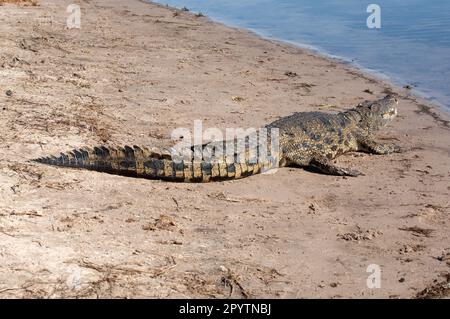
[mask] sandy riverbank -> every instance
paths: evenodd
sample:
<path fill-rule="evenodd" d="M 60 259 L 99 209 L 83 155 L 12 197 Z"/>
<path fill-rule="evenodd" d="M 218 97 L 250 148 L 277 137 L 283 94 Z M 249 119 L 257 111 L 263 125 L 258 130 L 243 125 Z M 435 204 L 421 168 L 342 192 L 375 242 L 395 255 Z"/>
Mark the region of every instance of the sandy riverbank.
<path fill-rule="evenodd" d="M 0 154 L 0 297 L 320 297 L 414 297 L 418 295 L 432 296 L 449 294 L 440 284 L 450 279 L 449 195 L 450 191 L 450 124 L 448 115 L 402 91 L 333 61 L 316 56 L 305 50 L 261 39 L 248 32 L 229 28 L 192 14 L 138 1 L 101 0 L 81 2 L 81 29 L 66 29 L 68 1 L 43 0 L 36 6 L 0 5 Z M 194 119 L 202 119 L 205 127 L 256 127 L 296 111 L 315 110 L 335 112 L 367 99 L 376 99 L 391 90 L 401 94 L 398 118 L 378 138 L 395 141 L 405 149 L 404 153 L 385 156 L 351 154 L 338 159 L 339 164 L 355 168 L 367 174 L 356 179 L 319 175 L 299 169 L 281 169 L 274 175 L 261 175 L 237 181 L 195 185 L 134 179 L 91 172 L 52 168 L 26 163 L 29 159 L 85 145 L 114 144 L 171 145 L 170 132 L 177 127 L 192 127 Z M 381 265 L 381 289 L 368 289 L 366 267 L 371 264 Z"/>

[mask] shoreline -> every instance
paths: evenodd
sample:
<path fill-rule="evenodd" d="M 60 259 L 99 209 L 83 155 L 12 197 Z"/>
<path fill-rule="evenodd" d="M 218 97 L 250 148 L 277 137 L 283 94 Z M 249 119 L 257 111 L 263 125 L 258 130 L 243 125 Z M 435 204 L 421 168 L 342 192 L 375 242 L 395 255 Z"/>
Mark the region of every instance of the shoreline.
<path fill-rule="evenodd" d="M 369 68 L 357 63 L 353 62 L 351 58 L 332 54 L 313 45 L 293 41 L 285 40 L 267 35 L 255 29 L 238 26 L 228 21 L 212 18 L 205 14 L 204 17 L 208 18 L 211 22 L 220 24 L 226 27 L 250 33 L 265 40 L 285 45 L 304 50 L 319 57 L 347 66 L 351 69 L 372 78 L 377 81 L 380 81 L 397 88 L 398 91 L 402 91 L 406 95 L 411 95 L 416 98 L 420 99 L 424 102 L 439 108 L 447 115 L 450 115 L 450 106 L 436 100 L 433 96 L 421 91 L 415 87 L 407 88 L 404 87 L 410 83 L 405 79 L 395 79 L 381 71 Z M 170 8 L 173 10 L 180 10 L 180 8 L 162 4 L 151 0 L 140 0 L 145 3 L 149 3 L 166 8 Z M 196 12 L 189 11 L 190 14 L 195 15 Z"/>
<path fill-rule="evenodd" d="M 284 46 L 288 46 L 294 49 L 299 49 L 307 52 L 312 55 L 325 59 L 331 62 L 339 64 L 346 67 L 351 71 L 359 73 L 361 77 L 376 81 L 392 88 L 401 95 L 415 99 L 421 103 L 436 108 L 444 114 L 444 116 L 450 116 L 450 105 L 446 106 L 446 105 L 436 100 L 433 100 L 433 97 L 421 92 L 414 88 L 408 89 L 404 88 L 401 83 L 396 83 L 397 81 L 380 71 L 368 68 L 352 61 L 352 59 L 328 53 L 323 50 L 312 45 L 282 39 L 269 36 L 254 29 L 237 26 L 225 21 L 216 20 L 206 15 L 202 16 L 207 19 L 212 23 L 219 24 L 227 28 L 233 29 L 239 32 L 246 32 L 267 41 Z M 149 4 L 168 9 L 178 11 L 180 11 L 180 8 L 162 4 L 151 0 L 138 0 L 145 4 Z M 185 13 L 195 16 L 196 12 L 189 11 Z M 407 82 L 404 83 L 406 86 Z"/>
<path fill-rule="evenodd" d="M 450 172 L 449 117 L 439 108 L 414 96 L 405 96 L 400 89 L 345 65 L 300 48 L 261 38 L 248 30 L 235 28 L 161 5 L 140 0 L 129 1 L 111 0 L 81 1 L 82 29 L 68 29 L 65 24 L 69 1 L 41 0 L 38 6 L 28 7 L 9 5 L 0 6 L 0 21 L 5 30 L 0 36 L 0 141 L 3 149 L 0 159 L 0 235 L 2 242 L 0 293 L 3 298 L 228 298 L 401 298 L 448 297 L 449 291 L 442 288 L 448 271 L 450 204 L 448 197 Z M 299 111 L 336 112 L 385 95 L 390 89 L 399 94 L 399 117 L 376 137 L 381 141 L 399 143 L 405 152 L 384 156 L 348 154 L 337 159 L 338 165 L 362 171 L 366 175 L 353 179 L 322 175 L 295 168 L 283 168 L 270 175 L 259 175 L 235 181 L 200 184 L 167 183 L 77 170 L 48 167 L 31 163 L 27 160 L 83 146 L 112 145 L 172 146 L 170 135 L 175 128 L 192 126 L 194 120 L 201 119 L 206 127 L 256 127 Z M 369 289 L 366 284 L 368 265 L 376 264 L 382 268 L 382 289 Z"/>

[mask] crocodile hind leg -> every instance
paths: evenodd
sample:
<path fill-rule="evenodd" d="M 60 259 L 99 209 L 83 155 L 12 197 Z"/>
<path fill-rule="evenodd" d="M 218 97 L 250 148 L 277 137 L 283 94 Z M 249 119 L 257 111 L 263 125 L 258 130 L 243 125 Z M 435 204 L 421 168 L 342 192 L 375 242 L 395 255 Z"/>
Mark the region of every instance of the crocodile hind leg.
<path fill-rule="evenodd" d="M 308 167 L 313 168 L 324 174 L 339 176 L 350 176 L 354 177 L 364 175 L 359 171 L 346 168 L 339 167 L 334 164 L 326 157 L 322 155 L 318 154 L 314 154 L 311 158 L 310 156 L 294 155 L 288 156 L 287 161 L 288 166 L 294 166 L 308 168 Z"/>
<path fill-rule="evenodd" d="M 358 138 L 358 151 L 367 153 L 372 154 L 382 155 L 401 152 L 401 148 L 397 145 L 396 144 L 384 143 L 379 143 L 372 139 L 368 137 L 360 137 L 362 138 Z"/>
<path fill-rule="evenodd" d="M 324 174 L 340 176 L 349 176 L 354 177 L 359 176 L 364 174 L 356 170 L 351 169 L 347 168 L 343 168 L 335 165 L 329 159 L 324 156 L 318 155 L 314 155 L 309 164 L 309 166 L 317 169 Z"/>

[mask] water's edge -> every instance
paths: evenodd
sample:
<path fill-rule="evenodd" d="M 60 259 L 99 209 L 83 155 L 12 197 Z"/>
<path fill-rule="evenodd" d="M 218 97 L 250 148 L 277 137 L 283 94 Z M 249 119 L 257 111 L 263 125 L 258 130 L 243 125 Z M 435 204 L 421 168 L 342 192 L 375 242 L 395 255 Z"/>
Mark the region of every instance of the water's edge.
<path fill-rule="evenodd" d="M 238 30 L 248 31 L 261 38 L 267 40 L 289 46 L 295 48 L 304 50 L 315 56 L 332 61 L 336 63 L 340 64 L 357 72 L 362 76 L 368 77 L 389 86 L 397 88 L 400 91 L 404 91 L 404 95 L 412 95 L 417 98 L 425 100 L 428 103 L 450 114 L 450 109 L 430 96 L 413 87 L 406 89 L 403 87 L 409 83 L 400 80 L 396 80 L 381 71 L 365 67 L 362 65 L 355 62 L 350 58 L 332 54 L 312 45 L 276 38 L 268 36 L 261 32 L 250 28 L 244 28 L 227 24 L 216 20 L 208 18 L 215 23 L 220 23 L 228 27 L 234 28 Z"/>
<path fill-rule="evenodd" d="M 250 28 L 242 27 L 224 19 L 213 18 L 207 15 L 203 16 L 213 23 L 220 24 L 228 28 L 234 29 L 243 32 L 248 32 L 262 39 L 276 43 L 296 49 L 301 49 L 312 55 L 322 58 L 344 66 L 358 73 L 362 76 L 379 82 L 389 87 L 394 88 L 405 96 L 411 96 L 420 100 L 419 103 L 425 103 L 440 110 L 446 115 L 450 115 L 450 109 L 430 96 L 413 87 L 409 89 L 405 89 L 404 86 L 409 83 L 406 81 L 396 80 L 381 71 L 368 68 L 358 63 L 354 62 L 352 58 L 335 55 L 325 51 L 315 46 L 309 44 L 292 41 L 269 36 L 263 32 Z M 180 8 L 157 2 L 153 0 L 137 0 L 145 3 L 158 6 L 164 8 L 169 8 L 172 10 L 180 10 Z M 194 15 L 200 12 L 190 11 L 187 13 Z"/>

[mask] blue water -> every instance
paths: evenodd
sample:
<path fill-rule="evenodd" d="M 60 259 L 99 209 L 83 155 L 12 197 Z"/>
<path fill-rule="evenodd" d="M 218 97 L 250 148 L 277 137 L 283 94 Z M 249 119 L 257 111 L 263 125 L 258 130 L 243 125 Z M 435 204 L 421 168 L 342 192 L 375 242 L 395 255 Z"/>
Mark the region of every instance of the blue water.
<path fill-rule="evenodd" d="M 341 58 L 354 64 L 359 67 L 385 75 L 393 82 L 400 85 L 411 85 L 416 93 L 450 109 L 450 0 L 371 0 L 367 1 L 355 0 L 158 0 L 159 3 L 181 8 L 185 6 L 195 12 L 201 12 L 213 19 L 227 24 L 252 30 L 266 37 L 274 38 L 303 46 L 307 46 L 326 54 Z M 381 29 L 368 29 L 366 22 L 370 14 L 366 10 L 370 3 L 377 3 L 381 9 Z"/>

